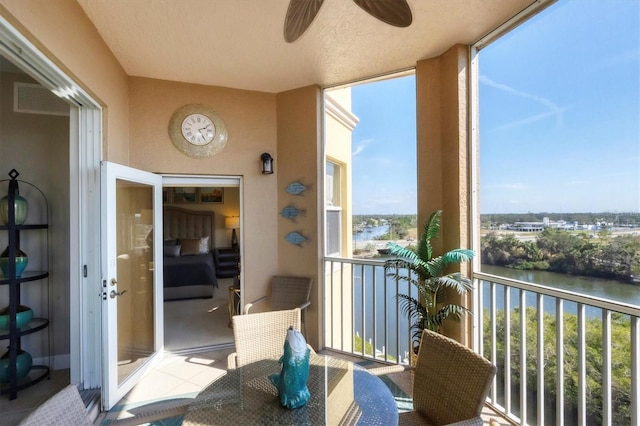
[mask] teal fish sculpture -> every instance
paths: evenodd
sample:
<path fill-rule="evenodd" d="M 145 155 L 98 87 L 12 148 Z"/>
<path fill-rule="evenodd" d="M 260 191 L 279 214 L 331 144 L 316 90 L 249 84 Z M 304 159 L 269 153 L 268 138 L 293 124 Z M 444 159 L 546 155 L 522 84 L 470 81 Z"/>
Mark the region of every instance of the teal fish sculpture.
<path fill-rule="evenodd" d="M 292 327 L 288 329 L 284 345 L 284 353 L 279 361 L 282 365 L 281 372 L 269 376 L 270 381 L 277 388 L 279 401 L 281 405 L 290 409 L 294 409 L 304 406 L 310 398 L 310 393 L 307 386 L 307 382 L 309 371 L 309 362 L 310 352 L 303 335 Z"/>

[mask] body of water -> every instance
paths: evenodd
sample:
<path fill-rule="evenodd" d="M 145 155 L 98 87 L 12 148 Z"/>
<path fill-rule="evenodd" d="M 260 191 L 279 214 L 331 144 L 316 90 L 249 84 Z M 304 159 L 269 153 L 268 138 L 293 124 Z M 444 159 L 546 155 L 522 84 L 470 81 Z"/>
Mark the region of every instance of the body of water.
<path fill-rule="evenodd" d="M 363 232 L 357 233 L 353 233 L 353 241 L 355 242 L 373 240 L 378 237 L 387 233 L 389 229 L 388 224 L 383 226 L 378 226 L 364 229 Z"/>
<path fill-rule="evenodd" d="M 544 271 L 526 271 L 491 265 L 482 265 L 481 270 L 486 273 L 506 277 L 559 289 L 590 295 L 598 298 L 640 306 L 640 286 L 614 280 L 570 275 Z M 555 298 L 545 296 L 544 311 L 550 313 L 555 314 Z M 518 290 L 512 289 L 510 295 L 512 309 L 519 305 Z M 499 309 L 504 309 L 504 291 L 496 291 L 496 300 Z M 526 301 L 527 306 L 536 306 L 536 293 L 527 292 Z M 483 286 L 483 303 L 485 308 L 489 308 L 489 286 Z M 601 309 L 587 307 L 586 314 L 591 317 L 601 316 Z M 568 312 L 573 313 L 577 312 L 577 304 L 567 302 L 564 309 Z"/>

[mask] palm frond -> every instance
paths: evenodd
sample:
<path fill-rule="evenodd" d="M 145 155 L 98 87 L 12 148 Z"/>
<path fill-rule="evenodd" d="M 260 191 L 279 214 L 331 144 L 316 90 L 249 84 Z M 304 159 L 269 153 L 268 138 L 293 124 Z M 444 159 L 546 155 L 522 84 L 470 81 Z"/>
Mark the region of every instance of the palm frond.
<path fill-rule="evenodd" d="M 429 218 L 425 224 L 424 229 L 424 235 L 427 240 L 431 240 L 437 237 L 439 232 L 440 226 L 440 220 L 442 212 L 441 210 L 437 210 L 432 213 Z"/>
<path fill-rule="evenodd" d="M 443 254 L 442 259 L 443 265 L 456 264 L 469 261 L 474 257 L 475 253 L 473 250 L 467 249 L 455 249 Z"/>
<path fill-rule="evenodd" d="M 463 294 L 473 289 L 471 281 L 466 277 L 460 273 L 453 273 L 448 275 L 439 277 L 437 279 L 438 285 L 443 287 L 450 288 L 454 289 L 458 294 Z"/>
<path fill-rule="evenodd" d="M 431 244 L 431 240 L 437 237 L 439 233 L 440 225 L 441 209 L 432 213 L 423 228 L 423 231 L 419 239 L 417 250 L 417 252 L 420 258 L 426 261 L 430 260 L 433 255 L 433 248 Z"/>

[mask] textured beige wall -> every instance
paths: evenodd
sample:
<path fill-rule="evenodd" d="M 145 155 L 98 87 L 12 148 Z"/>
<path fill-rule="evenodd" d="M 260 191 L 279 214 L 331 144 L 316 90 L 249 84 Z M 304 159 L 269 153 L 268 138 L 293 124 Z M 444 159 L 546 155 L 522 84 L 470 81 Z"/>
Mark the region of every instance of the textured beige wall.
<path fill-rule="evenodd" d="M 416 70 L 417 101 L 418 179 L 418 219 L 421 226 L 432 212 L 439 209 L 443 209 L 441 232 L 441 237 L 434 241 L 434 248 L 437 254 L 456 248 L 469 248 L 471 244 L 469 232 L 469 207 L 468 203 L 469 175 L 468 162 L 469 146 L 467 130 L 468 124 L 468 46 L 456 45 L 439 57 L 418 62 Z M 462 322 L 449 321 L 446 325 L 444 333 L 470 346 L 472 336 L 471 319 L 468 315 Z M 471 295 L 461 298 L 456 294 L 451 294 L 450 301 L 471 307 Z M 470 264 L 462 271 L 470 274 Z"/>
<path fill-rule="evenodd" d="M 321 218 L 319 201 L 321 197 L 319 184 L 321 173 L 319 169 L 322 104 L 322 92 L 316 85 L 277 94 L 278 151 L 276 156 L 278 211 L 266 213 L 277 218 L 277 243 L 273 246 L 278 252 L 278 273 L 283 275 L 310 276 L 314 281 L 311 297 L 311 305 L 307 309 L 308 333 L 307 340 L 315 348 L 319 347 L 322 326 L 319 322 L 322 311 L 322 290 L 320 285 L 322 248 L 319 231 Z M 298 207 L 307 209 L 307 214 L 295 223 L 280 216 L 279 211 L 291 202 L 295 202 Z M 293 245 L 285 240 L 285 235 L 297 231 L 310 239 L 299 246 Z M 285 189 L 290 183 L 299 181 L 309 188 L 298 196 L 288 194 Z"/>
<path fill-rule="evenodd" d="M 342 206 L 342 212 L 341 216 L 343 229 L 341 235 L 341 256 L 351 259 L 353 252 L 352 223 L 352 134 L 354 127 L 350 124 L 345 123 L 344 117 L 337 118 L 334 114 L 327 113 L 326 103 L 330 99 L 325 99 L 324 129 L 324 139 L 325 155 L 327 159 L 340 165 L 340 187 Z M 347 111 L 351 113 L 351 87 L 324 92 L 326 98 L 331 98 Z"/>
<path fill-rule="evenodd" d="M 130 93 L 130 113 L 131 167 L 149 171 L 163 173 L 243 176 L 244 193 L 239 195 L 243 200 L 243 239 L 241 243 L 245 301 L 251 301 L 266 294 L 270 276 L 276 274 L 278 254 L 275 248 L 277 236 L 277 203 L 276 182 L 278 171 L 282 168 L 277 159 L 276 102 L 275 94 L 173 82 L 152 79 L 132 77 L 129 81 Z M 195 159 L 181 153 L 172 143 L 168 135 L 168 124 L 173 113 L 184 105 L 195 103 L 207 105 L 216 111 L 225 123 L 228 133 L 228 141 L 223 150 L 211 158 Z M 261 175 L 260 154 L 268 151 L 276 159 L 274 175 Z M 228 206 L 235 210 L 239 206 L 231 198 L 219 210 L 221 214 L 216 219 L 217 234 L 223 233 L 223 216 L 238 211 L 222 210 Z"/>
<path fill-rule="evenodd" d="M 129 161 L 128 142 L 129 127 L 127 78 L 124 71 L 76 1 L 69 0 L 44 1 L 40 0 L 2 0 L 0 7 L 0 14 L 53 62 L 103 105 L 103 147 L 104 159 L 127 165 Z"/>

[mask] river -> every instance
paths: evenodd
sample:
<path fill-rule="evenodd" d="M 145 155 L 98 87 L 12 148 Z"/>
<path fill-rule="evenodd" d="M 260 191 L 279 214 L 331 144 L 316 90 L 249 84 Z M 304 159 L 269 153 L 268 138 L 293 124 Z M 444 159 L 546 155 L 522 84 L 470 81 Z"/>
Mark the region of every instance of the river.
<path fill-rule="evenodd" d="M 482 272 L 497 275 L 565 290 L 586 294 L 604 299 L 640 306 L 640 286 L 627 283 L 615 280 L 578 276 L 544 271 L 527 271 L 491 265 L 483 265 L 481 267 Z"/>
<path fill-rule="evenodd" d="M 382 226 L 378 226 L 369 228 L 365 228 L 362 232 L 357 233 L 353 233 L 353 241 L 355 242 L 373 240 L 377 237 L 381 236 L 388 232 L 389 227 L 387 224 Z"/>

